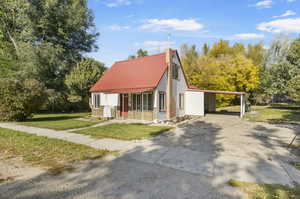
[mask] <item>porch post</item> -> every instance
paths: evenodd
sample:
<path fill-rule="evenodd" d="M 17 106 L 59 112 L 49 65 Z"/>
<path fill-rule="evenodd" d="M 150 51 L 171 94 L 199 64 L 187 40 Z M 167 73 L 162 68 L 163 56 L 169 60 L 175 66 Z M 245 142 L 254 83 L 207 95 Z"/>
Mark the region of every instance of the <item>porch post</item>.
<path fill-rule="evenodd" d="M 124 116 L 124 109 L 125 111 L 124 107 L 125 103 L 124 102 L 124 94 L 122 94 L 122 99 L 123 97 L 122 104 L 123 102 L 122 110 L 123 108 L 122 113 L 122 119 L 124 120 L 125 119 Z"/>
<path fill-rule="evenodd" d="M 143 109 L 144 101 L 143 97 L 143 93 L 141 93 L 142 97 L 141 95 L 142 105 L 142 110 L 141 114 L 142 120 L 144 120 Z"/>
<path fill-rule="evenodd" d="M 244 97 L 241 93 L 240 98 L 240 118 L 243 118 L 244 112 Z"/>

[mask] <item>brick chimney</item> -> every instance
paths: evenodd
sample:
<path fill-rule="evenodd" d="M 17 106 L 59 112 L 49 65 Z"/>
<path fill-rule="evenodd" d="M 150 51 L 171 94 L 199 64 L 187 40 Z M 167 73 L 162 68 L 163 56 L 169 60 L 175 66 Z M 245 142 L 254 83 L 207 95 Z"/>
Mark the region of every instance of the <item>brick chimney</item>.
<path fill-rule="evenodd" d="M 173 113 L 172 108 L 173 110 L 172 101 L 173 96 L 172 73 L 172 49 L 168 48 L 167 50 L 166 48 L 166 63 L 168 67 L 167 78 L 167 85 L 166 102 L 166 115 L 168 120 L 170 120 L 173 116 L 174 118 Z"/>

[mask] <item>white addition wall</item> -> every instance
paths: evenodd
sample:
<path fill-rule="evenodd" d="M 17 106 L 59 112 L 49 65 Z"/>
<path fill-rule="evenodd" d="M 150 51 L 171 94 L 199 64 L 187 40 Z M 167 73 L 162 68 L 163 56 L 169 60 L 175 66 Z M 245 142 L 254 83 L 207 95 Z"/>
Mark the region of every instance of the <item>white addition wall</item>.
<path fill-rule="evenodd" d="M 100 105 L 103 106 L 118 106 L 118 98 L 119 94 L 111 94 L 101 93 L 100 98 Z"/>
<path fill-rule="evenodd" d="M 176 55 L 172 58 L 173 60 L 171 61 L 179 66 L 178 77 L 179 77 L 178 80 L 174 79 L 172 80 L 173 84 L 173 97 L 175 98 L 176 102 L 176 112 L 177 116 L 184 116 L 185 114 L 185 107 L 182 109 L 179 108 L 179 95 L 180 93 L 184 95 L 184 94 L 187 89 L 187 83 L 185 80 L 184 73 L 183 73 L 181 65 L 178 57 Z M 185 99 L 184 100 L 185 102 Z"/>
<path fill-rule="evenodd" d="M 204 94 L 203 92 L 191 91 L 186 91 L 185 94 L 185 114 L 188 115 L 200 116 L 204 116 Z"/>
<path fill-rule="evenodd" d="M 159 120 L 166 120 L 166 112 L 159 112 L 159 101 L 158 103 L 159 92 L 162 91 L 166 93 L 167 89 L 167 71 L 165 71 L 162 78 L 159 83 L 157 87 L 154 91 L 154 107 L 157 111 L 157 114 L 156 119 Z"/>
<path fill-rule="evenodd" d="M 108 94 L 100 92 L 94 92 L 91 94 L 92 99 L 92 103 L 93 107 L 95 105 L 94 96 L 94 95 L 99 94 L 100 94 L 100 106 L 118 106 L 118 94 Z"/>

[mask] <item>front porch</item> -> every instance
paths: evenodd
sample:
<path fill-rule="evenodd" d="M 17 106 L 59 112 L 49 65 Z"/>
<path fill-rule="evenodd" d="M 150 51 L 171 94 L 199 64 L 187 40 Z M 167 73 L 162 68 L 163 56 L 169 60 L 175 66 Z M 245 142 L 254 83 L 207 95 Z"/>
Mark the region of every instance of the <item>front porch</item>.
<path fill-rule="evenodd" d="M 156 118 L 154 116 L 155 111 L 154 106 L 154 96 L 153 91 L 149 91 L 147 92 L 137 93 L 133 93 L 119 94 L 119 105 L 117 108 L 116 118 L 119 119 L 126 119 L 141 120 L 152 121 Z"/>

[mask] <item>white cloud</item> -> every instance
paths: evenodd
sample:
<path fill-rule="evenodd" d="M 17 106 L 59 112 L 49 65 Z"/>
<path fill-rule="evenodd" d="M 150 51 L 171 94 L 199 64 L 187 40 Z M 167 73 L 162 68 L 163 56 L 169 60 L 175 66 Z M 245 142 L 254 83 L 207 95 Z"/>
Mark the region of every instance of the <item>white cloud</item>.
<path fill-rule="evenodd" d="M 275 33 L 300 33 L 300 18 L 288 18 L 286 19 L 280 19 L 267 22 L 264 22 L 257 25 L 257 29 L 263 31 L 265 31 Z"/>
<path fill-rule="evenodd" d="M 125 6 L 131 5 L 133 3 L 129 0 L 110 0 L 104 4 L 108 7 L 112 7 Z"/>
<path fill-rule="evenodd" d="M 142 44 L 146 47 L 157 47 L 161 46 L 164 47 L 170 46 L 174 44 L 175 44 L 175 42 L 169 41 L 146 41 Z"/>
<path fill-rule="evenodd" d="M 240 34 L 236 34 L 232 36 L 232 39 L 243 40 L 249 40 L 256 39 L 260 39 L 264 38 L 264 35 L 263 34 L 247 33 L 244 33 Z"/>
<path fill-rule="evenodd" d="M 129 30 L 130 28 L 130 26 L 122 26 L 115 24 L 108 27 L 110 28 L 110 29 L 114 31 Z"/>
<path fill-rule="evenodd" d="M 199 23 L 194 19 L 186 19 L 182 20 L 174 18 L 172 19 L 148 19 L 145 24 L 140 27 L 140 28 L 144 30 L 163 31 L 171 29 L 172 30 L 191 31 L 195 31 L 203 28 L 203 25 Z"/>
<path fill-rule="evenodd" d="M 263 0 L 258 2 L 253 6 L 260 8 L 271 8 L 273 3 L 273 1 L 271 0 Z"/>
<path fill-rule="evenodd" d="M 291 10 L 287 10 L 286 12 L 281 15 L 277 16 L 273 16 L 273 18 L 277 18 L 291 16 L 296 15 L 296 12 Z"/>

